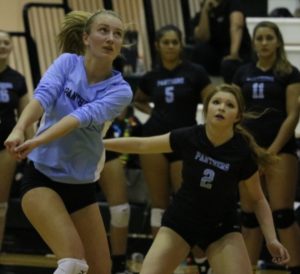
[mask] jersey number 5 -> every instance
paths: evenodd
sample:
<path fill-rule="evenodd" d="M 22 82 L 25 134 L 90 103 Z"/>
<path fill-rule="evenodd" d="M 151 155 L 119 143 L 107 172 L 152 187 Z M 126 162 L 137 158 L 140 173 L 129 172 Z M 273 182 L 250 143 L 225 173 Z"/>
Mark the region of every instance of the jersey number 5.
<path fill-rule="evenodd" d="M 9 102 L 10 98 L 8 92 L 8 90 L 0 90 L 0 102 L 6 103 Z"/>
<path fill-rule="evenodd" d="M 174 101 L 174 88 L 173 86 L 169 86 L 165 88 L 165 99 L 166 103 L 173 103 Z"/>

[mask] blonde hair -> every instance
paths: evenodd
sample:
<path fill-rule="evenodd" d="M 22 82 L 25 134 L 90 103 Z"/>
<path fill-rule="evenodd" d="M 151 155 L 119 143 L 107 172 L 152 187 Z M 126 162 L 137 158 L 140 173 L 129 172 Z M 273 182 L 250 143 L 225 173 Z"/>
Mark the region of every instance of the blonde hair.
<path fill-rule="evenodd" d="M 253 154 L 254 159 L 261 168 L 264 168 L 273 164 L 278 160 L 278 157 L 270 153 L 265 149 L 259 146 L 256 142 L 254 138 L 242 125 L 243 120 L 256 118 L 262 114 L 250 113 L 245 112 L 245 104 L 243 96 L 241 91 L 239 87 L 235 85 L 223 84 L 217 86 L 205 97 L 203 107 L 203 113 L 205 118 L 207 113 L 209 103 L 212 98 L 216 93 L 221 92 L 226 92 L 232 94 L 236 99 L 238 107 L 238 114 L 240 118 L 238 122 L 235 123 L 233 128 L 234 132 L 241 134 L 248 144 Z"/>
<path fill-rule="evenodd" d="M 64 52 L 75 53 L 81 55 L 85 54 L 85 46 L 83 42 L 83 33 L 85 32 L 89 34 L 91 30 L 91 26 L 95 19 L 99 15 L 110 15 L 118 18 L 121 20 L 120 16 L 114 11 L 102 9 L 93 13 L 85 11 L 73 11 L 67 14 L 64 19 L 61 30 L 57 37 L 59 50 L 63 53 Z"/>

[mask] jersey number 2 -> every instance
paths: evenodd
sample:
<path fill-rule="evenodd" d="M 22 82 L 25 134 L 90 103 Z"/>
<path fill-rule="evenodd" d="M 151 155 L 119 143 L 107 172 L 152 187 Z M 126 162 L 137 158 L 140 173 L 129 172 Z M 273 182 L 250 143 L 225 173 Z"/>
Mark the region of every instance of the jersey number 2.
<path fill-rule="evenodd" d="M 207 188 L 207 189 L 211 189 L 212 188 L 212 184 L 215 176 L 215 174 L 214 170 L 210 169 L 205 169 L 203 172 L 203 176 L 201 178 L 200 183 L 200 187 Z"/>

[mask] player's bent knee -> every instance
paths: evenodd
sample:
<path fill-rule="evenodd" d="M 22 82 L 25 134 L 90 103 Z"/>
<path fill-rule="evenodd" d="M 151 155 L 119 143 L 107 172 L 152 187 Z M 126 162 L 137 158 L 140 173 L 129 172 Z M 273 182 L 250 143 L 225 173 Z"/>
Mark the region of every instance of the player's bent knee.
<path fill-rule="evenodd" d="M 250 213 L 242 211 L 241 216 L 241 221 L 243 227 L 253 229 L 259 227 L 259 224 L 255 214 L 254 213 Z"/>
<path fill-rule="evenodd" d="M 0 218 L 2 218 L 6 216 L 8 208 L 8 203 L 6 202 L 2 202 L 4 203 L 0 203 Z"/>
<path fill-rule="evenodd" d="M 88 268 L 89 268 L 85 260 L 76 259 L 72 258 L 63 258 L 58 261 L 58 266 L 54 273 L 55 274 L 85 274 L 88 272 Z"/>
<path fill-rule="evenodd" d="M 160 227 L 161 225 L 162 217 L 165 211 L 164 209 L 158 208 L 152 208 L 151 211 L 151 216 L 150 223 L 151 227 Z"/>
<path fill-rule="evenodd" d="M 127 227 L 129 223 L 130 215 L 130 207 L 128 203 L 118 205 L 110 207 L 111 225 L 115 227 Z"/>
<path fill-rule="evenodd" d="M 279 229 L 284 229 L 289 227 L 294 224 L 295 220 L 295 214 L 293 209 L 291 208 L 287 208 L 283 209 L 273 210 L 273 216 L 275 227 Z"/>

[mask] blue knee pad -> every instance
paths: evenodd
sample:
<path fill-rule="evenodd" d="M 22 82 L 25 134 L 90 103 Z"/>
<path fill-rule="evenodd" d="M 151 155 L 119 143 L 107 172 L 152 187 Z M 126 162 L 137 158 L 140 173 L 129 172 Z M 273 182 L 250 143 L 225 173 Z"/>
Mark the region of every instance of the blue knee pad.
<path fill-rule="evenodd" d="M 287 208 L 283 209 L 280 209 L 273 211 L 273 216 L 275 227 L 279 229 L 284 229 L 290 227 L 295 221 L 295 214 L 293 209 L 291 208 Z"/>
<path fill-rule="evenodd" d="M 252 229 L 260 227 L 259 226 L 259 224 L 255 214 L 251 212 L 251 213 L 246 212 L 242 211 L 241 214 L 241 220 L 242 226 L 246 227 L 247 228 L 252 228 Z"/>

